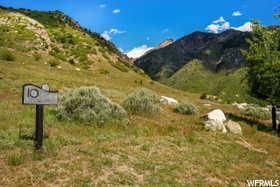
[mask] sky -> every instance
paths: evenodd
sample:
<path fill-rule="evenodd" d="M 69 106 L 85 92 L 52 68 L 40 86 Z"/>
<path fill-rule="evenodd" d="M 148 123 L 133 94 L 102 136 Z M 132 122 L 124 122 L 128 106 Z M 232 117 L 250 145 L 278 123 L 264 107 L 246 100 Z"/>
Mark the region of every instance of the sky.
<path fill-rule="evenodd" d="M 178 39 L 193 32 L 198 31 L 218 33 L 228 29 L 235 29 L 243 31 L 250 31 L 251 27 L 250 20 L 255 19 L 259 20 L 264 25 L 268 25 L 279 24 L 280 21 L 273 17 L 275 10 L 280 4 L 280 0 L 214 0 L 208 1 L 204 0 L 78 0 L 46 0 L 42 1 L 34 0 L 0 0 L 0 5 L 16 8 L 24 8 L 47 11 L 52 10 L 58 10 L 63 12 L 76 20 L 84 27 L 101 34 L 106 39 L 115 43 L 119 50 L 131 57 L 136 58 L 140 56 L 146 51 L 156 46 L 167 38 Z"/>

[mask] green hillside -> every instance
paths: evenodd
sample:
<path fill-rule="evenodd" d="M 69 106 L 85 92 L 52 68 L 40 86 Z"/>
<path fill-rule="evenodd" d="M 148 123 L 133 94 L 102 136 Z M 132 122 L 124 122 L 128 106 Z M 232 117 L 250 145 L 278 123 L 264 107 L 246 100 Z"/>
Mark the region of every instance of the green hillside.
<path fill-rule="evenodd" d="M 194 60 L 188 63 L 173 75 L 169 78 L 162 81 L 165 84 L 171 87 L 182 90 L 187 92 L 191 92 L 201 94 L 205 93 L 206 94 L 215 95 L 222 99 L 222 102 L 231 104 L 235 102 L 240 103 L 244 102 L 253 103 L 263 103 L 263 102 L 254 98 L 249 95 L 248 91 L 248 87 L 244 79 L 245 73 L 245 69 L 241 68 L 237 70 L 232 71 L 228 71 L 224 70 L 219 72 L 214 72 L 210 71 L 198 60 Z"/>
<path fill-rule="evenodd" d="M 79 27 L 77 23 L 60 12 L 47 12 L 7 9 L 1 8 L 0 13 L 0 167 L 0 186 L 244 186 L 247 179 L 279 179 L 280 167 L 280 146 L 279 137 L 270 130 L 271 122 L 242 116 L 239 110 L 233 106 L 199 99 L 200 94 L 193 94 L 175 89 L 151 80 L 138 69 L 131 65 L 126 57 L 118 52 L 112 43 L 105 41 L 97 33 L 93 33 Z M 57 90 L 61 93 L 68 88 L 77 88 L 83 86 L 95 86 L 100 88 L 102 94 L 117 103 L 121 103 L 129 94 L 139 88 L 148 88 L 160 96 L 168 96 L 182 101 L 188 100 L 198 107 L 200 113 L 192 115 L 184 115 L 173 112 L 171 106 L 161 104 L 162 113 L 156 116 L 128 114 L 129 123 L 125 125 L 110 123 L 102 125 L 88 124 L 77 121 L 62 121 L 57 119 L 52 106 L 45 107 L 45 129 L 44 148 L 40 151 L 34 151 L 33 142 L 30 138 L 34 133 L 35 119 L 35 106 L 21 105 L 22 84 L 31 83 L 39 86 L 45 83 L 49 84 L 51 90 Z M 203 128 L 204 115 L 218 107 L 228 114 L 227 117 L 240 123 L 244 136 L 208 131 Z M 200 72 L 200 65 L 194 65 L 194 69 Z M 212 74 L 206 74 L 205 80 L 209 78 L 214 78 Z M 190 83 L 192 79 L 185 79 Z M 192 86 L 195 90 L 200 88 Z"/>

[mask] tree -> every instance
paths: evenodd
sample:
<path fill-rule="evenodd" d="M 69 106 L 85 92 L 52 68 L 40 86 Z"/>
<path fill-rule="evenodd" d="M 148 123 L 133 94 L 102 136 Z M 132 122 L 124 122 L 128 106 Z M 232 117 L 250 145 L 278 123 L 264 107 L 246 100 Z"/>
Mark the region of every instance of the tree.
<path fill-rule="evenodd" d="M 249 46 L 248 50 L 242 52 L 247 60 L 247 72 L 246 76 L 249 86 L 251 94 L 256 97 L 262 99 L 269 101 L 273 105 L 272 113 L 272 117 L 273 129 L 276 130 L 276 106 L 280 106 L 280 42 L 280 27 L 265 27 L 261 25 L 258 21 L 253 20 L 253 36 L 248 40 Z M 279 136 L 280 134 L 280 126 L 278 129 Z"/>

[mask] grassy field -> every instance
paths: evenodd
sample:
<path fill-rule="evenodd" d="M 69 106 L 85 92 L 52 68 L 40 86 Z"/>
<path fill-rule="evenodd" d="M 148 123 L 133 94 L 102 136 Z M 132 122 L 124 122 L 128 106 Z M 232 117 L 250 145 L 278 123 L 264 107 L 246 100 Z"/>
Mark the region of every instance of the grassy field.
<path fill-rule="evenodd" d="M 46 52 L 38 50 L 42 56 L 38 59 L 33 53 L 35 49 L 29 51 L 19 50 L 15 47 L 22 47 L 18 40 L 11 40 L 10 47 L 3 45 L 0 49 L 9 49 L 15 59 L 0 58 L 0 186 L 124 186 L 246 186 L 246 179 L 280 179 L 280 139 L 269 127 L 271 122 L 244 118 L 240 114 L 239 110 L 230 105 L 214 103 L 206 100 L 199 100 L 200 95 L 188 93 L 174 89 L 153 81 L 131 68 L 126 71 L 113 65 L 111 61 L 119 56 L 104 49 L 109 58 L 105 58 L 100 47 L 95 57 L 88 57 L 95 62 L 86 68 L 72 64 L 67 60 L 60 59 L 61 56 L 54 56 Z M 45 128 L 44 148 L 40 151 L 34 151 L 34 142 L 30 139 L 34 133 L 35 121 L 35 106 L 25 106 L 21 104 L 22 84 L 31 83 L 39 86 L 45 83 L 49 84 L 51 90 L 63 91 L 67 88 L 75 88 L 83 86 L 97 86 L 105 96 L 120 104 L 131 92 L 143 87 L 153 90 L 157 94 L 174 98 L 178 100 L 189 100 L 198 107 L 200 113 L 193 115 L 183 115 L 172 112 L 171 107 L 162 105 L 164 111 L 158 116 L 141 116 L 133 115 L 129 116 L 130 123 L 126 125 L 108 124 L 101 126 L 72 122 L 58 121 L 53 113 L 54 107 L 45 107 Z M 218 107 L 228 114 L 228 118 L 240 123 L 243 131 L 243 136 L 207 131 L 203 128 L 203 115 Z M 52 67 L 46 62 L 53 58 L 60 61 L 59 66 Z M 71 50 L 60 48 L 68 59 Z M 24 43 L 31 48 L 33 43 Z M 54 39 L 56 46 L 62 47 Z M 92 51 L 83 51 L 86 55 Z M 53 31 L 57 28 L 47 28 Z M 83 38 L 83 34 L 76 33 Z M 23 42 L 31 38 L 24 38 Z M 71 33 L 76 32 L 70 29 Z M 92 41 L 89 37 L 87 41 Z"/>
<path fill-rule="evenodd" d="M 42 62 L 33 62 L 27 57 L 15 62 L 0 61 L 1 74 L 0 87 L 0 132 L 1 162 L 0 184 L 4 186 L 48 186 L 52 185 L 81 186 L 118 185 L 151 186 L 234 186 L 246 185 L 246 179 L 279 179 L 280 165 L 279 146 L 280 142 L 278 137 L 271 132 L 258 129 L 259 123 L 240 120 L 244 134 L 243 137 L 216 132 L 209 132 L 203 129 L 201 116 L 212 109 L 220 108 L 227 112 L 238 115 L 239 111 L 229 105 L 216 104 L 199 99 L 199 95 L 190 94 L 166 87 L 143 77 L 133 72 L 125 73 L 119 71 L 106 63 L 101 63 L 91 71 L 87 70 L 77 71 L 67 64 L 61 64 L 62 69 L 51 68 Z M 188 116 L 173 113 L 170 107 L 164 106 L 164 111 L 160 116 L 150 117 L 130 116 L 130 123 L 126 126 L 120 126 L 113 124 L 98 126 L 67 122 L 57 121 L 50 107 L 46 107 L 45 116 L 45 135 L 43 152 L 36 152 L 33 148 L 33 141 L 19 138 L 19 134 L 31 136 L 34 129 L 35 106 L 21 106 L 21 86 L 25 83 L 32 83 L 38 85 L 48 83 L 52 89 L 59 90 L 78 87 L 85 85 L 95 85 L 101 88 L 102 93 L 115 101 L 119 103 L 130 93 L 137 88 L 144 87 L 150 88 L 160 95 L 164 95 L 181 100 L 190 100 L 198 106 L 201 114 Z M 99 68 L 106 69 L 111 73 L 105 75 L 99 72 Z M 205 107 L 202 103 L 211 103 L 212 107 Z M 140 86 L 138 81 L 143 80 Z"/>

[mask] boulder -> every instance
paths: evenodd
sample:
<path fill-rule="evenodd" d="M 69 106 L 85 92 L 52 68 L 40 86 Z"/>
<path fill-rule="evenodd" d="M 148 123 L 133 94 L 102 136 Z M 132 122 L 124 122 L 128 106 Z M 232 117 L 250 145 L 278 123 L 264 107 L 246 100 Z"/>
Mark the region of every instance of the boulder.
<path fill-rule="evenodd" d="M 204 106 L 209 107 L 212 105 L 210 104 L 204 104 Z"/>
<path fill-rule="evenodd" d="M 162 96 L 161 95 L 160 100 L 163 104 L 174 105 L 178 103 L 179 102 L 175 99 L 164 96 Z"/>
<path fill-rule="evenodd" d="M 237 107 L 239 109 L 244 109 L 249 105 L 246 103 L 237 104 L 239 103 L 233 103 L 232 105 Z"/>
<path fill-rule="evenodd" d="M 240 125 L 239 124 L 239 123 L 229 120 L 229 121 L 225 123 L 225 126 L 228 132 L 235 134 L 242 135 L 242 130 Z"/>
<path fill-rule="evenodd" d="M 218 120 L 209 120 L 205 122 L 204 121 L 205 128 L 208 129 L 215 131 L 222 131 L 224 133 L 228 132 L 227 131 L 222 121 Z"/>
<path fill-rule="evenodd" d="M 217 109 L 215 110 L 214 110 L 207 114 L 207 119 L 210 120 L 219 121 L 223 123 L 223 122 L 227 120 L 226 119 L 225 115 L 222 110 L 218 109 Z"/>

